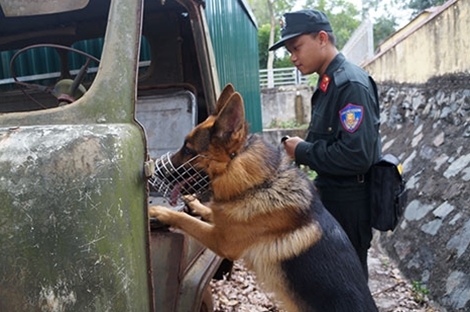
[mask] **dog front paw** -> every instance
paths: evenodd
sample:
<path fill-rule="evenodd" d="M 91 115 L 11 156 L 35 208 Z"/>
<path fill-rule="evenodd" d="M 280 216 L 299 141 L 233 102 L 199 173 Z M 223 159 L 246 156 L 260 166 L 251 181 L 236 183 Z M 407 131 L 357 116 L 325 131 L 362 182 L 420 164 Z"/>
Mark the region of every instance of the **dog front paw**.
<path fill-rule="evenodd" d="M 195 216 L 199 215 L 197 211 L 197 207 L 195 210 L 195 205 L 196 207 L 198 203 L 200 203 L 198 199 L 193 195 L 185 195 L 181 197 L 181 198 L 185 204 L 185 208 L 184 211 L 189 214 L 193 216 Z"/>
<path fill-rule="evenodd" d="M 204 205 L 194 196 L 190 195 L 187 195 L 182 198 L 188 208 L 189 211 L 191 215 L 196 215 L 202 217 L 203 220 L 207 221 L 211 221 L 212 219 L 212 210 L 208 207 Z"/>
<path fill-rule="evenodd" d="M 153 217 L 157 219 L 159 221 L 163 223 L 171 226 L 172 225 L 172 215 L 173 211 L 170 209 L 166 207 L 162 206 L 152 206 L 148 208 L 148 211 L 149 217 Z"/>

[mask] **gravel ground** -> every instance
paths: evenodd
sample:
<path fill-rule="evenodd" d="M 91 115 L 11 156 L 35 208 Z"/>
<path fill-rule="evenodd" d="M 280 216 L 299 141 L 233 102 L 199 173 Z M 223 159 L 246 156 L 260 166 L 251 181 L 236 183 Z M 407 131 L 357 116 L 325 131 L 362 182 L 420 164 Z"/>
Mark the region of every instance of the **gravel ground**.
<path fill-rule="evenodd" d="M 418 284 L 405 280 L 396 266 L 382 251 L 379 245 L 373 240 L 373 245 L 369 252 L 369 285 L 372 293 L 380 312 L 407 312 L 411 311 L 426 312 L 437 312 L 441 310 L 432 305 L 424 293 L 427 291 Z M 214 311 L 219 312 L 286 312 L 277 308 L 272 298 L 271 294 L 266 294 L 257 286 L 255 275 L 246 270 L 242 261 L 235 261 L 231 276 L 222 280 L 213 280 L 211 284 L 214 303 Z"/>

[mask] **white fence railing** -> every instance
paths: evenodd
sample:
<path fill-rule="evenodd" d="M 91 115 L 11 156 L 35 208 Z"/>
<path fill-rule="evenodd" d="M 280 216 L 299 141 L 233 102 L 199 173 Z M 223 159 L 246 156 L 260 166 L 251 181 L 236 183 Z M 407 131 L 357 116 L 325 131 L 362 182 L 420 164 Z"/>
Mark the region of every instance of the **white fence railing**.
<path fill-rule="evenodd" d="M 308 76 L 303 75 L 294 67 L 290 67 L 286 68 L 276 68 L 271 70 L 273 71 L 269 73 L 267 69 L 260 69 L 260 84 L 261 88 L 270 88 L 288 85 L 295 85 L 308 84 L 307 80 Z"/>

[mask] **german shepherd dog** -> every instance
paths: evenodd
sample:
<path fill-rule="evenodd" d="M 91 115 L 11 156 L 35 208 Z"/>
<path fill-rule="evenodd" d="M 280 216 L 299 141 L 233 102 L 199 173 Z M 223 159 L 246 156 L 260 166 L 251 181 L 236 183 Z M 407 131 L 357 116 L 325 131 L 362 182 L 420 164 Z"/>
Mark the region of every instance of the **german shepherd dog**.
<path fill-rule="evenodd" d="M 292 164 L 292 160 L 282 156 L 280 148 L 269 145 L 257 134 L 248 135 L 248 126 L 245 120 L 243 98 L 230 84 L 225 87 L 218 100 L 215 113 L 193 129 L 186 137 L 183 147 L 170 158 L 175 168 L 192 159 L 193 166 L 204 171 L 209 176 L 212 195 L 208 204 L 203 204 L 192 196 L 186 196 L 184 200 L 191 210 L 203 219 L 161 206 L 149 206 L 149 215 L 170 226 L 182 230 L 196 239 L 220 256 L 232 260 L 243 258 L 247 267 L 255 272 L 257 280 L 266 290 L 274 293 L 280 306 L 289 311 L 350 312 L 361 311 L 366 312 L 377 311 L 359 260 L 347 236 L 340 226 L 324 207 L 318 197 L 313 184 L 302 171 Z"/>

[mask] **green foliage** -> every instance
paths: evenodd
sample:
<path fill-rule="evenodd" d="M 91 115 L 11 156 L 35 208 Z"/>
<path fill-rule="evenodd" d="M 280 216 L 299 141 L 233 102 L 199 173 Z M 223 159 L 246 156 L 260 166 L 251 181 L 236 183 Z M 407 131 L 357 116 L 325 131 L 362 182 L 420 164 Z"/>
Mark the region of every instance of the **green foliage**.
<path fill-rule="evenodd" d="M 433 6 L 437 6 L 442 4 L 446 2 L 448 0 L 408 0 L 408 4 L 404 6 L 414 10 L 412 15 L 416 15 L 424 10 Z"/>
<path fill-rule="evenodd" d="M 363 19 L 367 16 L 368 16 L 370 11 L 377 9 L 380 0 L 362 0 L 361 5 L 362 3 L 362 10 L 361 14 Z"/>
<path fill-rule="evenodd" d="M 308 124 L 300 124 L 295 121 L 296 120 L 285 121 L 281 121 L 274 118 L 271 122 L 267 128 L 272 129 L 278 128 L 285 129 L 291 129 L 295 128 L 300 129 L 306 129 L 308 126 Z"/>
<path fill-rule="evenodd" d="M 267 67 L 269 42 L 270 24 L 264 24 L 258 28 L 258 41 L 259 59 L 259 63 L 260 69 L 266 69 Z M 286 54 L 274 54 L 274 62 L 273 68 L 293 67 L 293 65 L 290 60 L 290 56 Z M 280 26 L 278 24 L 276 28 L 275 37 L 277 41 L 279 38 Z"/>
<path fill-rule="evenodd" d="M 314 74 L 309 75 L 307 79 L 309 87 L 310 86 L 316 87 L 314 86 L 316 86 L 318 82 L 319 76 L 317 73 L 312 73 Z"/>
<path fill-rule="evenodd" d="M 417 281 L 413 281 L 412 284 L 412 292 L 414 301 L 420 304 L 425 302 L 426 298 L 426 297 L 429 293 L 429 290 L 424 286 L 423 286 L 421 282 Z"/>
<path fill-rule="evenodd" d="M 290 60 L 290 55 L 286 54 L 282 57 L 278 57 L 280 56 L 275 55 L 274 65 L 273 68 L 279 68 L 292 67 L 293 65 L 291 61 Z"/>
<path fill-rule="evenodd" d="M 382 259 L 381 257 L 382 265 L 385 268 L 389 268 L 391 264 L 389 258 L 385 257 L 383 257 Z"/>
<path fill-rule="evenodd" d="M 262 25 L 269 24 L 270 22 L 269 10 L 267 8 L 267 1 L 269 0 L 248 0 L 248 3 L 252 11 L 256 18 L 258 25 Z"/>
<path fill-rule="evenodd" d="M 280 39 L 280 26 L 278 22 L 281 16 L 284 12 L 291 11 L 297 0 L 247 0 L 252 10 L 256 17 L 259 26 L 258 31 L 259 64 L 260 69 L 267 69 L 267 65 L 269 52 L 268 49 L 270 45 Z M 287 56 L 283 55 L 274 54 L 273 67 L 275 68 L 288 67 L 292 66 L 292 64 Z M 269 42 L 271 27 L 271 17 L 269 14 L 268 1 L 271 1 L 273 5 L 274 15 L 276 21 L 275 25 L 274 42 Z"/>
<path fill-rule="evenodd" d="M 279 20 L 283 13 L 287 12 L 292 10 L 293 6 L 296 4 L 297 0 L 248 0 L 249 5 L 257 19 L 258 25 L 270 24 L 270 17 L 268 7 L 268 1 L 272 1 L 273 5 L 274 13 L 276 19 Z"/>
<path fill-rule="evenodd" d="M 443 4 L 448 1 L 446 0 L 404 0 L 406 1 L 400 0 L 392 0 L 391 3 L 394 7 L 405 9 L 409 9 L 413 10 L 412 15 L 413 17 L 416 16 L 424 10 L 431 7 L 436 6 L 438 6 Z"/>
<path fill-rule="evenodd" d="M 374 49 L 377 49 L 378 45 L 384 40 L 388 38 L 389 36 L 395 32 L 397 25 L 396 18 L 394 17 L 389 18 L 382 16 L 376 20 L 373 26 L 374 45 Z"/>
<path fill-rule="evenodd" d="M 259 65 L 260 69 L 266 69 L 267 65 L 268 55 L 269 41 L 270 25 L 268 24 L 263 24 L 265 25 L 261 25 L 258 29 L 258 39 L 259 61 Z"/>
<path fill-rule="evenodd" d="M 344 0 L 307 0 L 304 8 L 313 8 L 325 12 L 330 21 L 334 33 L 336 38 L 336 45 L 339 50 L 344 46 L 351 36 L 354 31 L 361 23 L 361 14 L 355 6 L 354 4 Z"/>
<path fill-rule="evenodd" d="M 272 1 L 273 3 L 275 15 L 275 17 L 279 20 L 280 17 L 286 12 L 292 11 L 292 9 L 297 2 L 297 0 L 264 0 L 267 1 Z"/>
<path fill-rule="evenodd" d="M 300 169 L 304 171 L 307 175 L 309 179 L 313 181 L 316 177 L 317 175 L 316 171 L 310 169 L 308 166 L 304 165 L 300 165 Z"/>
<path fill-rule="evenodd" d="M 362 4 L 363 8 L 360 12 L 351 2 L 344 0 L 307 0 L 303 8 L 314 8 L 325 12 L 328 17 L 333 28 L 336 39 L 336 45 L 339 50 L 346 44 L 355 30 L 360 24 L 363 17 L 367 15 L 368 10 L 376 9 L 379 0 L 363 0 Z M 296 0 L 247 0 L 256 17 L 259 26 L 258 33 L 259 63 L 260 69 L 266 69 L 268 60 L 269 37 L 271 27 L 268 6 L 268 1 L 273 1 L 274 12 L 276 23 L 274 42 L 280 39 L 280 27 L 278 21 L 283 14 L 292 10 Z M 396 18 L 383 16 L 376 20 L 374 27 L 374 37 L 375 47 L 394 32 L 397 25 Z M 291 67 L 290 57 L 287 53 L 283 54 L 281 48 L 280 52 L 275 53 L 273 67 L 276 68 Z M 311 75 L 308 80 L 311 86 L 316 86 L 318 78 L 316 75 Z M 408 0 L 411 1 L 422 1 L 439 2 L 445 0 Z"/>

